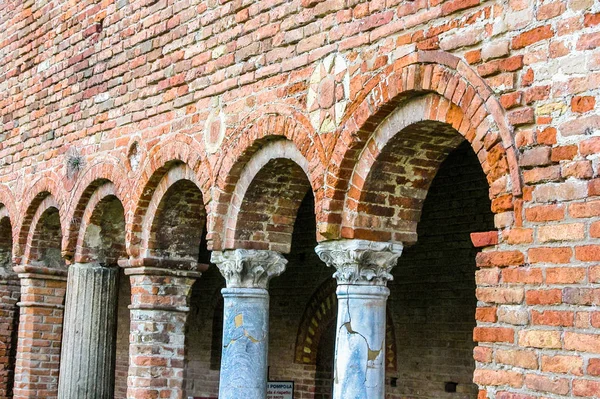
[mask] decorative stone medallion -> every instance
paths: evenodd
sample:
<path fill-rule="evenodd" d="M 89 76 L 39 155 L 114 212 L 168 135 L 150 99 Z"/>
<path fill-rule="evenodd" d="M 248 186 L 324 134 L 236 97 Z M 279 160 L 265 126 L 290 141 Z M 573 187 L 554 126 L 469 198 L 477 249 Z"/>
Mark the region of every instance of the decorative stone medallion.
<path fill-rule="evenodd" d="M 350 94 L 350 78 L 347 63 L 343 56 L 339 54 L 331 54 L 319 63 L 310 78 L 308 91 L 307 104 L 307 108 L 312 125 L 320 133 L 325 133 L 334 131 L 340 124 L 348 102 Z"/>
<path fill-rule="evenodd" d="M 220 98 L 215 98 L 214 100 L 213 109 L 206 121 L 204 132 L 204 138 L 206 150 L 209 154 L 213 154 L 218 151 L 224 139 L 226 131 L 225 115 L 220 104 Z"/>

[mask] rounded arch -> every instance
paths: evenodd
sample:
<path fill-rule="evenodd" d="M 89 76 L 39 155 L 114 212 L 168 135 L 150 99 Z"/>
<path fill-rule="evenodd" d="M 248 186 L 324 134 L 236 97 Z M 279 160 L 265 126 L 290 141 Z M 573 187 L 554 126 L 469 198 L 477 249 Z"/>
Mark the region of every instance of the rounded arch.
<path fill-rule="evenodd" d="M 10 219 L 11 225 L 15 226 L 18 221 L 18 215 L 17 210 L 15 206 L 16 202 L 15 197 L 12 192 L 9 186 L 5 184 L 0 184 L 0 207 L 0 211 L 5 212 L 6 216 Z M 15 234 L 15 229 L 13 228 L 12 234 L 13 242 L 16 237 Z M 1 210 L 2 208 L 6 209 L 3 211 Z"/>
<path fill-rule="evenodd" d="M 103 185 L 110 184 L 113 195 L 117 197 L 122 204 L 125 204 L 129 197 L 130 189 L 130 184 L 125 171 L 117 159 L 110 158 L 96 160 L 88 166 L 81 174 L 74 188 L 71 202 L 67 208 L 67 212 L 65 218 L 67 222 L 66 233 L 63 239 L 63 256 L 67 259 L 73 258 L 75 254 L 77 242 L 80 233 L 83 217 L 90 200 L 96 191 L 100 189 Z"/>
<path fill-rule="evenodd" d="M 337 305 L 338 301 L 336 293 L 337 283 L 336 279 L 328 279 L 321 284 L 313 294 L 306 307 L 299 326 L 297 336 L 295 348 L 295 357 L 294 362 L 299 364 L 316 365 L 319 345 L 326 330 L 337 318 Z M 386 313 L 386 371 L 396 371 L 397 367 L 397 360 L 396 339 L 393 321 L 389 309 Z"/>
<path fill-rule="evenodd" d="M 216 163 L 215 171 L 217 172 L 215 184 L 216 188 L 213 200 L 215 204 L 213 208 L 214 218 L 209 219 L 209 246 L 214 249 L 222 249 L 225 245 L 224 224 L 233 192 L 246 165 L 259 150 L 272 141 L 287 141 L 293 144 L 298 152 L 306 161 L 308 165 L 306 172 L 316 198 L 316 207 L 320 206 L 320 200 L 323 196 L 323 186 L 326 161 L 326 150 L 320 136 L 316 135 L 307 117 L 288 105 L 284 104 L 269 104 L 261 107 L 242 120 L 239 125 L 245 127 L 233 133 L 222 145 L 226 150 Z"/>
<path fill-rule="evenodd" d="M 93 192 L 89 199 L 82 215 L 74 258 L 74 262 L 83 263 L 95 261 L 109 265 L 115 265 L 119 257 L 125 254 L 125 225 L 124 210 L 122 203 L 117 194 L 117 189 L 113 183 L 104 180 Z"/>
<path fill-rule="evenodd" d="M 419 101 L 418 97 L 430 94 L 434 94 L 437 102 L 429 107 L 428 118 L 450 126 L 469 142 L 479 158 L 490 183 L 490 194 L 495 197 L 506 195 L 517 197 L 522 196 L 522 185 L 517 160 L 517 153 L 512 134 L 512 129 L 507 121 L 501 106 L 484 80 L 459 58 L 441 51 L 417 51 L 398 60 L 369 81 L 349 107 L 343 122 L 339 139 L 328 167 L 324 213 L 321 218 L 325 222 L 317 228 L 328 239 L 354 236 L 353 228 L 341 228 L 348 221 L 343 218 L 347 212 L 346 206 L 352 203 L 348 198 L 355 199 L 361 195 L 356 183 L 367 171 L 358 169 L 361 157 L 372 157 L 378 155 L 382 143 L 375 140 L 374 134 L 379 127 L 399 106 L 415 101 Z"/>
<path fill-rule="evenodd" d="M 31 219 L 30 228 L 26 237 L 26 242 L 23 254 L 23 264 L 28 265 L 36 264 L 51 268 L 61 268 L 65 266 L 64 261 L 61 256 L 62 228 L 63 224 L 61 221 L 60 206 L 53 196 L 49 192 L 39 194 L 42 198 Z"/>
<path fill-rule="evenodd" d="M 135 257 L 141 256 L 148 248 L 148 233 L 154 219 L 154 212 L 158 207 L 164 195 L 171 185 L 182 179 L 191 181 L 201 192 L 203 205 L 210 203 L 212 182 L 210 165 L 201 155 L 202 147 L 190 137 L 177 135 L 173 138 L 155 146 L 148 152 L 144 166 L 138 179 L 138 184 L 131 188 L 131 199 L 126 207 L 126 240 L 128 255 Z"/>
<path fill-rule="evenodd" d="M 289 252 L 296 213 L 307 192 L 312 190 L 313 196 L 319 190 L 318 186 L 310 185 L 316 182 L 310 178 L 310 164 L 293 142 L 275 136 L 270 141 L 254 143 L 261 146 L 246 163 L 235 181 L 235 186 L 230 188 L 231 193 L 222 207 L 227 213 L 215 216 L 218 225 L 224 226 L 224 248 L 238 248 L 239 247 L 277 250 L 285 253 Z"/>
<path fill-rule="evenodd" d="M 0 204 L 0 275 L 12 274 L 12 258 L 13 238 L 14 234 L 13 229 L 13 225 L 11 222 L 10 212 L 7 207 Z"/>
<path fill-rule="evenodd" d="M 17 238 L 14 243 L 13 253 L 14 263 L 19 264 L 23 259 L 27 246 L 33 232 L 32 228 L 35 227 L 34 218 L 37 213 L 38 215 L 44 201 L 49 198 L 44 206 L 57 208 L 60 216 L 63 216 L 64 206 L 63 198 L 58 194 L 62 192 L 58 183 L 61 180 L 53 173 L 49 173 L 37 180 L 28 191 L 24 193 L 19 213 L 21 216 L 19 224 L 16 229 L 17 233 Z M 64 236 L 64 220 L 60 218 L 60 224 L 61 228 L 60 233 L 61 237 Z M 42 212 L 46 210 L 45 207 Z"/>

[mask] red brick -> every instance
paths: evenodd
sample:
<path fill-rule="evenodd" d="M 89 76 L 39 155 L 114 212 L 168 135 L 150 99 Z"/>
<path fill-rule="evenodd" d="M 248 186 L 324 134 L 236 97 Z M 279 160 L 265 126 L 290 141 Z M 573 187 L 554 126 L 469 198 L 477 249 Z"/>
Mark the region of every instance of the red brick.
<path fill-rule="evenodd" d="M 595 106 L 595 97 L 589 96 L 576 96 L 571 99 L 571 109 L 575 112 L 580 113 L 584 113 L 593 110 Z"/>
<path fill-rule="evenodd" d="M 523 33 L 517 36 L 513 39 L 512 44 L 513 49 L 520 49 L 530 45 L 539 41 L 551 38 L 554 34 L 550 25 L 540 27 L 536 28 Z"/>

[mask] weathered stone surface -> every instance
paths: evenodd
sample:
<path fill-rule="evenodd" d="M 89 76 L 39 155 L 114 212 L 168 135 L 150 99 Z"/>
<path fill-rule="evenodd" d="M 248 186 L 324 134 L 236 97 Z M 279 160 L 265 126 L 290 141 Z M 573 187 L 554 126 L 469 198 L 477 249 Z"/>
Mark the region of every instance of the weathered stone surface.
<path fill-rule="evenodd" d="M 59 386 L 59 397 L 66 399 L 112 399 L 114 391 L 114 369 L 117 290 L 118 267 L 105 267 L 98 264 L 74 264 L 69 267 L 66 296 L 63 341 L 61 351 L 61 364 Z"/>

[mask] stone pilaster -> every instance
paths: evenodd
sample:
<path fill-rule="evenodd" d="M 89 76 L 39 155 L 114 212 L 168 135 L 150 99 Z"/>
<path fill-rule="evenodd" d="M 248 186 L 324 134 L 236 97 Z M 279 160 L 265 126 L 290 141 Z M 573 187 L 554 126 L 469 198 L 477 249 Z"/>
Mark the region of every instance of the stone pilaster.
<path fill-rule="evenodd" d="M 12 393 L 14 382 L 14 377 L 15 357 L 17 341 L 19 309 L 17 305 L 20 295 L 20 289 L 19 280 L 16 274 L 2 271 L 3 273 L 0 277 L 0 399 L 5 399 L 12 398 Z"/>
<path fill-rule="evenodd" d="M 320 258 L 329 266 L 335 267 L 336 271 L 334 275 L 338 282 L 337 294 L 338 298 L 338 308 L 333 395 L 334 399 L 358 398 L 363 399 L 380 399 L 385 397 L 385 346 L 386 324 L 386 303 L 390 290 L 386 287 L 387 281 L 392 280 L 391 270 L 395 265 L 403 249 L 402 245 L 361 240 L 325 241 L 317 246 L 316 251 Z"/>
<path fill-rule="evenodd" d="M 69 266 L 65 307 L 64 328 L 62 348 L 59 387 L 59 395 L 61 399 L 112 399 L 114 392 L 114 368 L 118 267 L 107 267 L 94 263 L 78 263 Z"/>
<path fill-rule="evenodd" d="M 219 268 L 227 283 L 227 288 L 222 290 L 224 301 L 224 317 L 223 340 L 219 393 L 219 399 L 264 399 L 266 395 L 266 388 L 268 364 L 269 308 L 268 284 L 271 278 L 280 275 L 285 269 L 287 261 L 281 254 L 273 251 L 237 249 L 223 252 L 214 252 L 211 259 Z"/>
<path fill-rule="evenodd" d="M 198 265 L 194 262 L 184 265 L 175 261 L 158 261 L 154 259 L 138 259 L 119 263 L 126 268 L 124 273 L 129 276 L 131 284 L 131 304 L 130 345 L 127 399 L 149 398 L 172 399 L 182 399 L 183 393 L 185 358 L 185 328 L 189 311 L 189 302 L 192 286 L 196 280 L 207 267 L 207 265 Z"/>
<path fill-rule="evenodd" d="M 57 399 L 64 304 L 67 275 L 67 270 L 33 266 L 18 266 L 14 268 L 20 280 L 21 290 L 19 328 L 16 360 L 15 367 L 15 378 L 13 394 L 14 399 L 42 398 L 49 399 Z"/>

